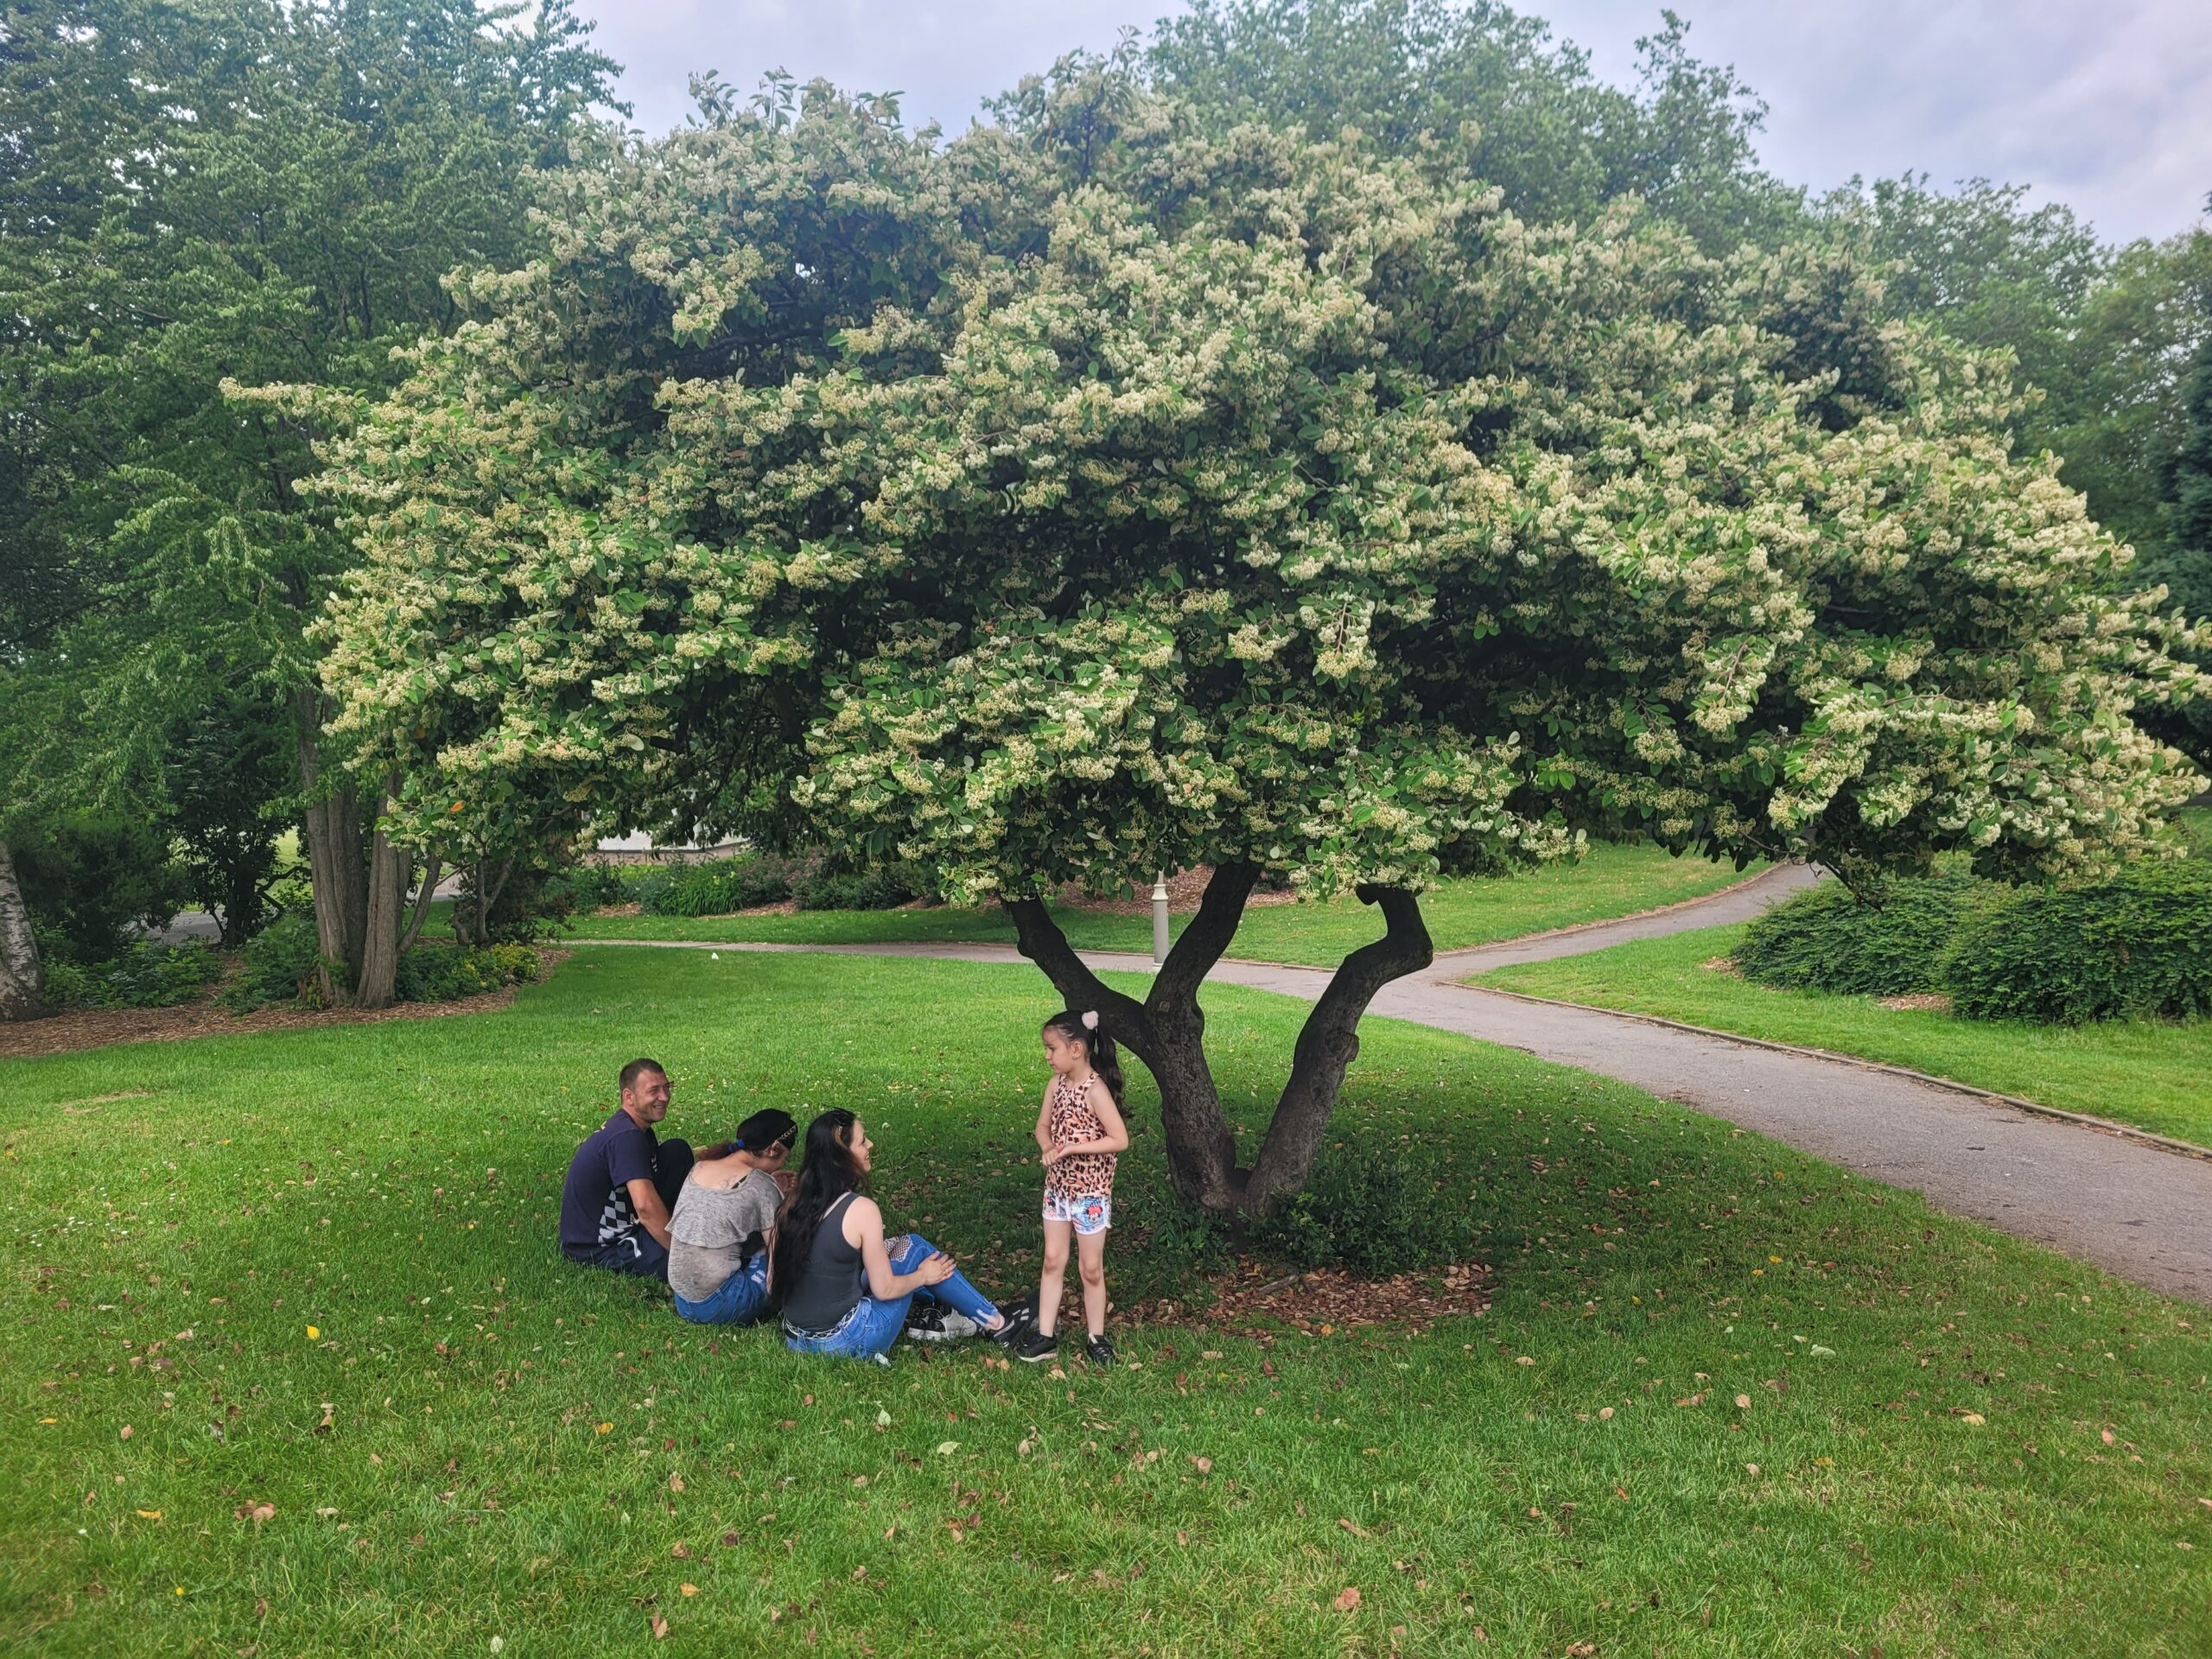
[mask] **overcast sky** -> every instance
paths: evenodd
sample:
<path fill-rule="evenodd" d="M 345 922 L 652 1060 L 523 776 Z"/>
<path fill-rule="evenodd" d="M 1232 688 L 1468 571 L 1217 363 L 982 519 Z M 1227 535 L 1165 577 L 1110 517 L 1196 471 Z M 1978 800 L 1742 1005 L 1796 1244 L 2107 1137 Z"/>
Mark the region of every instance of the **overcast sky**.
<path fill-rule="evenodd" d="M 1770 105 L 1762 156 L 1783 177 L 1816 187 L 1922 168 L 1944 183 L 1978 175 L 2033 185 L 2039 198 L 2065 200 L 2113 239 L 2169 236 L 2196 221 L 2212 188 L 2212 25 L 2203 0 L 1676 0 L 1697 56 L 1733 65 Z M 579 0 L 579 13 L 598 22 L 597 42 L 626 67 L 624 90 L 640 126 L 657 132 L 683 120 L 690 72 L 712 69 L 742 88 L 776 67 L 862 91 L 902 91 L 906 119 L 962 128 L 982 99 L 1073 47 L 1105 48 L 1123 23 L 1147 27 L 1171 0 Z M 1660 7 L 1637 0 L 1553 0 L 1523 8 L 1550 18 L 1557 34 L 1588 48 L 1601 75 L 1624 82 L 1632 76 L 1635 38 L 1656 28 Z"/>

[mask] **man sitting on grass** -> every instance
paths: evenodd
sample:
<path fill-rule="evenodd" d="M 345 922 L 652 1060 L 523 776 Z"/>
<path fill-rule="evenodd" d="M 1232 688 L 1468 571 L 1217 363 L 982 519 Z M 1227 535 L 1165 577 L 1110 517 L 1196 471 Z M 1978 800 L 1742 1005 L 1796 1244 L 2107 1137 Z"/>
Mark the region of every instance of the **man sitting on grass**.
<path fill-rule="evenodd" d="M 696 1159 L 691 1147 L 681 1139 L 658 1141 L 652 1129 L 666 1115 L 673 1089 L 664 1068 L 653 1059 L 640 1058 L 626 1065 L 619 1073 L 620 1109 L 584 1141 L 571 1161 L 563 1187 L 560 1228 L 561 1249 L 572 1261 L 643 1276 L 666 1279 L 671 1211 Z M 721 1157 L 731 1148 L 725 1142 L 696 1156 Z"/>

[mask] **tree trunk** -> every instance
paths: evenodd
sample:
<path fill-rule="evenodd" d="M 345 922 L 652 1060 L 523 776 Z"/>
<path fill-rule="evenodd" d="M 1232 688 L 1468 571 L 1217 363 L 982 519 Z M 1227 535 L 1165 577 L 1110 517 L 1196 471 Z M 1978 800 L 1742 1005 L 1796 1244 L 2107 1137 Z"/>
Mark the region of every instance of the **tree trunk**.
<path fill-rule="evenodd" d="M 1358 1052 L 1357 1024 L 1375 995 L 1389 982 L 1428 967 L 1434 953 L 1414 893 L 1363 884 L 1355 889 L 1361 902 L 1380 906 L 1386 921 L 1385 937 L 1354 950 L 1341 965 L 1306 1020 L 1294 1050 L 1292 1071 L 1246 1183 L 1243 1203 L 1249 1212 L 1262 1217 L 1304 1188 L 1349 1068 Z"/>
<path fill-rule="evenodd" d="M 420 887 L 399 945 L 399 952 L 403 956 L 417 943 L 425 924 L 443 868 L 442 855 L 435 852 L 428 855 Z"/>
<path fill-rule="evenodd" d="M 45 977 L 8 844 L 0 840 L 0 1023 L 42 1018 L 55 1011 L 44 1001 Z"/>
<path fill-rule="evenodd" d="M 313 688 L 301 688 L 293 692 L 293 708 L 305 810 L 304 823 L 320 953 L 324 963 L 320 974 L 325 1002 L 334 1007 L 349 1003 L 361 974 L 366 932 L 368 898 L 358 797 L 350 785 L 321 791 L 319 746 L 321 709 L 320 696 Z"/>
<path fill-rule="evenodd" d="M 353 997 L 353 1006 L 370 1010 L 386 1008 L 395 1001 L 397 973 L 413 861 L 404 849 L 394 845 L 380 828 L 372 836 L 367 864 L 362 964 Z M 376 803 L 378 816 L 382 816 L 382 797 Z"/>
<path fill-rule="evenodd" d="M 1197 914 L 1176 941 L 1142 1004 L 1106 987 L 1077 955 L 1040 899 L 1014 899 L 1005 905 L 1015 924 L 1020 950 L 1042 969 L 1072 1009 L 1099 1011 L 1101 1029 L 1143 1060 L 1160 1091 L 1162 1126 L 1171 1179 L 1179 1196 L 1211 1215 L 1226 1219 L 1235 1215 L 1242 1186 L 1234 1142 L 1204 1048 L 1205 1018 L 1197 991 L 1232 938 L 1259 872 L 1251 865 L 1230 864 L 1216 868 Z"/>
<path fill-rule="evenodd" d="M 1142 1059 L 1160 1090 L 1169 1173 L 1179 1197 L 1232 1225 L 1243 1215 L 1263 1216 L 1304 1186 L 1358 1043 L 1357 1023 L 1376 993 L 1390 981 L 1428 966 L 1433 952 L 1414 894 L 1404 889 L 1361 886 L 1360 900 L 1381 906 L 1386 936 L 1351 953 L 1301 1028 L 1291 1071 L 1257 1158 L 1249 1171 L 1236 1166 L 1235 1144 L 1205 1054 L 1198 990 L 1234 938 L 1259 872 L 1251 865 L 1230 864 L 1217 868 L 1196 915 L 1178 938 L 1142 1003 L 1107 987 L 1076 953 L 1039 899 L 1007 899 L 1022 954 L 1037 963 L 1072 1009 L 1098 1011 L 1101 1030 Z"/>

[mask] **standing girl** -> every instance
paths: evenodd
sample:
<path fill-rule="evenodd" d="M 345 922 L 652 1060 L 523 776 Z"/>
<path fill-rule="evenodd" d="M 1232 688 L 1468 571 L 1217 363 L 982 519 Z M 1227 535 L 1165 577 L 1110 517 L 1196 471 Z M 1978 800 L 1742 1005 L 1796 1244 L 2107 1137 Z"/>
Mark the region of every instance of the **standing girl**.
<path fill-rule="evenodd" d="M 1077 1246 L 1087 1332 L 1084 1356 L 1096 1366 L 1112 1365 L 1116 1354 L 1103 1333 L 1108 1300 L 1103 1269 L 1104 1239 L 1110 1226 L 1116 1155 L 1130 1144 L 1122 1113 L 1123 1081 L 1112 1040 L 1099 1030 L 1097 1013 L 1064 1011 L 1045 1023 L 1041 1038 L 1052 1075 L 1045 1090 L 1035 1132 L 1046 1172 L 1043 1210 L 1045 1254 L 1033 1331 L 1013 1349 L 1026 1362 L 1041 1361 L 1057 1352 L 1056 1330 L 1071 1236 Z"/>

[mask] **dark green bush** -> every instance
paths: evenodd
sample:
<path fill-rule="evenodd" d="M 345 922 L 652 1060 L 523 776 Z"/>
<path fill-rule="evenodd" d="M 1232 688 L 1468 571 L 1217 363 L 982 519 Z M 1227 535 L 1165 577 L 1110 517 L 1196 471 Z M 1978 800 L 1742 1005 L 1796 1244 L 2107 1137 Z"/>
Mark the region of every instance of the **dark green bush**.
<path fill-rule="evenodd" d="M 1339 1267 L 1366 1276 L 1380 1276 L 1433 1267 L 1463 1257 L 1475 1249 L 1475 1224 L 1465 1205 L 1444 1201 L 1433 1179 L 1395 1150 L 1350 1149 L 1323 1154 L 1306 1189 L 1253 1230 L 1254 1243 L 1297 1268 Z"/>
<path fill-rule="evenodd" d="M 221 993 L 220 1002 L 235 1013 L 274 1004 L 313 1007 L 321 1006 L 317 976 L 321 963 L 317 930 L 311 913 L 294 912 L 283 915 L 249 942 L 240 953 L 240 969 Z"/>
<path fill-rule="evenodd" d="M 1963 928 L 1950 957 L 1947 978 L 1955 1012 L 1968 1017 L 2069 1023 L 2142 1015 L 2186 1018 L 2212 1013 L 2212 865 L 2192 859 L 2187 862 L 2134 867 L 2108 882 L 2082 887 L 2022 889 Z"/>
<path fill-rule="evenodd" d="M 690 917 L 721 914 L 783 902 L 792 896 L 794 886 L 811 874 L 816 861 L 787 859 L 771 854 L 751 853 L 671 868 L 664 882 L 640 884 L 639 899 L 650 914 Z"/>
<path fill-rule="evenodd" d="M 1961 874 L 1890 881 L 1878 903 L 1862 902 L 1839 882 L 1827 880 L 1751 920 L 1733 954 L 1734 963 L 1747 978 L 1769 986 L 1853 995 L 1897 995 L 1943 989 L 1943 961 L 1962 922 L 2001 900 L 2008 889 Z"/>
<path fill-rule="evenodd" d="M 587 911 L 629 902 L 633 895 L 625 885 L 620 871 L 612 864 L 588 861 L 564 870 L 549 878 L 546 885 L 549 893 L 556 893 L 566 900 L 570 911 Z"/>
<path fill-rule="evenodd" d="M 510 941 L 471 950 L 443 944 L 419 944 L 401 957 L 394 987 L 397 1000 L 407 1003 L 451 1001 L 501 988 L 536 977 L 539 968 L 539 954 L 527 944 Z"/>
<path fill-rule="evenodd" d="M 802 910 L 884 910 L 896 908 L 916 899 L 934 895 L 935 883 L 929 870 L 918 864 L 901 861 L 862 871 L 834 874 L 817 872 L 798 883 L 793 891 Z"/>
<path fill-rule="evenodd" d="M 136 926 L 165 927 L 186 902 L 187 886 L 171 855 L 166 834 L 150 818 L 119 814 L 82 813 L 24 830 L 11 840 L 11 849 L 29 914 L 48 930 L 57 946 L 52 953 L 84 965 L 115 960 L 130 947 Z"/>
<path fill-rule="evenodd" d="M 142 941 L 111 960 L 86 964 L 58 957 L 48 969 L 48 997 L 58 1006 L 82 1007 L 156 1007 L 175 1006 L 195 1000 L 220 974 L 219 958 L 205 944 L 192 941 L 174 944 Z"/>

